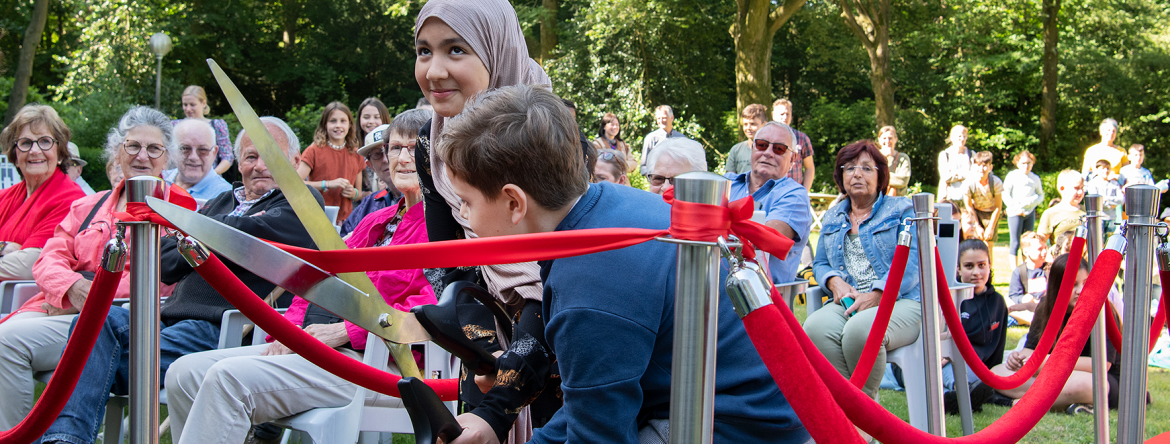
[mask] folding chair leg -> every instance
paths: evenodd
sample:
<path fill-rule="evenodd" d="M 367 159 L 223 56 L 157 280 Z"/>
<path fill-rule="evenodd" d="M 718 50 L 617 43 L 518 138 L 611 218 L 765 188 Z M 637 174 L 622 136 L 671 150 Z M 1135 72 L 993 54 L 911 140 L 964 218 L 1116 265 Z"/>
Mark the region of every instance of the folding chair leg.
<path fill-rule="evenodd" d="M 127 398 L 117 397 L 111 397 L 107 402 L 105 417 L 105 427 L 102 442 L 105 444 L 121 444 L 123 437 L 123 413 L 128 403 Z"/>

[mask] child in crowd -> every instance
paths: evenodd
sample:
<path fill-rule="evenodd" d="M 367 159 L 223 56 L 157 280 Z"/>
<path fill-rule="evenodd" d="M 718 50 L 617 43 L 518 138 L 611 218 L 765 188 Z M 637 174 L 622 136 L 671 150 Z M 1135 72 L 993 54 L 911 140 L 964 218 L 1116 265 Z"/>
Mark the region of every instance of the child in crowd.
<path fill-rule="evenodd" d="M 360 146 L 355 125 L 351 121 L 351 112 L 347 106 L 339 102 L 331 102 L 324 108 L 313 138 L 313 142 L 302 154 L 297 170 L 305 184 L 322 192 L 326 206 L 340 207 L 335 220 L 344 221 L 352 210 L 353 203 L 364 197 L 362 191 L 362 177 L 366 162 L 364 158 L 356 152 Z"/>
<path fill-rule="evenodd" d="M 1048 257 L 1046 244 L 1038 234 L 1032 231 L 1028 231 L 1022 235 L 1020 240 L 1023 257 L 1022 263 L 1013 270 L 1009 285 L 1009 326 L 1030 324 L 1039 301 L 1045 296 L 1047 285 L 1047 275 Z"/>
<path fill-rule="evenodd" d="M 1054 259 L 1049 275 L 1047 294 L 1037 309 L 1032 323 L 1026 336 L 1024 350 L 1010 352 L 1004 362 L 991 369 L 997 375 L 1010 376 L 1020 369 L 1032 355 L 1040 340 L 1041 336 L 1049 322 L 1061 322 L 1060 335 L 1077 302 L 1089 273 L 1087 261 L 1063 254 Z M 1092 403 L 1092 379 L 1091 344 L 1086 341 L 1072 372 L 1053 405 L 1054 409 L 1071 413 L 1091 411 L 1086 405 Z M 973 406 L 989 402 L 1010 406 L 1019 400 L 1035 381 L 1037 377 L 1033 376 L 1027 381 L 1014 389 L 992 391 L 978 387 L 972 391 L 980 397 L 973 396 L 971 400 Z M 1115 409 L 1117 405 L 1120 370 L 1118 352 L 1107 342 L 1107 375 L 1109 386 L 1109 408 Z M 1063 319 L 1050 319 L 1065 272 L 1077 273 L 1074 287 Z"/>
<path fill-rule="evenodd" d="M 1009 252 L 1013 265 L 1019 264 L 1018 257 L 1022 233 L 1035 230 L 1036 215 L 1035 208 L 1044 201 L 1045 195 L 1040 177 L 1031 171 L 1035 163 L 1035 157 L 1029 151 L 1023 150 L 1014 157 L 1013 162 L 1017 167 L 1006 175 L 1004 182 L 1004 202 L 1008 219 L 1010 245 Z"/>
<path fill-rule="evenodd" d="M 1007 336 L 1008 308 L 1004 299 L 990 283 L 992 276 L 990 257 L 990 250 L 987 244 L 978 239 L 971 239 L 960 242 L 958 272 L 960 281 L 975 285 L 974 298 L 961 302 L 960 313 L 964 330 L 972 346 L 986 367 L 991 368 L 1002 363 Z M 958 397 L 956 392 L 953 363 L 948 362 L 943 367 L 944 387 L 950 390 L 944 393 L 944 409 L 949 414 L 958 414 Z M 972 393 L 971 398 L 981 397 L 985 398 L 990 395 L 990 387 L 980 383 L 974 372 L 967 368 L 968 381 L 971 388 L 979 388 L 983 393 Z M 983 409 L 973 403 L 973 410 L 977 412 Z"/>
<path fill-rule="evenodd" d="M 1124 203 L 1121 184 L 1117 181 L 1118 176 L 1113 174 L 1111 165 L 1108 160 L 1102 159 L 1097 161 L 1089 178 L 1086 185 L 1087 193 L 1102 196 L 1102 211 L 1106 216 L 1103 225 L 1103 230 L 1106 235 L 1112 232 L 1112 228 L 1121 222 L 1121 210 Z"/>
<path fill-rule="evenodd" d="M 629 185 L 629 179 L 626 173 L 627 166 L 627 162 L 624 155 L 620 152 L 616 150 L 608 148 L 598 149 L 598 160 L 595 165 L 593 175 L 594 182 L 600 182 L 604 181 L 622 185 Z"/>
<path fill-rule="evenodd" d="M 668 438 L 674 327 L 673 314 L 677 249 L 666 244 L 649 242 L 617 250 L 540 262 L 544 298 L 541 314 L 545 328 L 522 340 L 530 347 L 555 351 L 560 372 L 564 404 L 547 425 L 533 432 L 532 443 L 583 442 L 665 443 Z M 477 95 L 458 115 L 446 122 L 442 141 L 434 147 L 462 204 L 461 213 L 480 237 L 613 227 L 666 228 L 670 223 L 670 206 L 655 195 L 605 182 L 590 185 L 579 150 L 577 125 L 556 96 L 541 86 L 521 85 L 488 90 Z M 771 378 L 724 294 L 720 296 L 715 374 L 713 431 L 716 442 L 806 443 L 810 437 Z M 480 442 L 494 432 L 475 413 L 458 416 L 465 432 L 453 444 Z M 511 378 L 497 378 L 488 396 L 498 391 L 520 391 L 520 396 L 532 396 L 541 389 L 526 381 L 510 384 Z M 507 360 L 515 347 L 499 359 Z"/>
<path fill-rule="evenodd" d="M 1059 203 L 1051 206 L 1042 214 L 1037 233 L 1044 237 L 1046 242 L 1054 241 L 1061 233 L 1072 230 L 1081 223 L 1081 219 L 1086 213 L 1079 206 L 1085 194 L 1084 180 L 1080 173 L 1067 169 L 1060 172 L 1057 179 L 1057 186 L 1060 197 Z"/>
<path fill-rule="evenodd" d="M 1162 193 L 1166 192 L 1170 183 L 1166 180 L 1155 182 L 1153 175 L 1150 171 L 1142 166 L 1144 161 L 1144 146 L 1140 144 L 1132 144 L 1128 151 L 1128 157 L 1131 163 L 1122 167 L 1120 171 L 1120 181 L 1124 189 L 1136 185 L 1149 185 L 1158 187 Z"/>
<path fill-rule="evenodd" d="M 965 186 L 966 190 L 963 196 L 963 209 L 962 224 L 966 239 L 981 239 L 989 246 L 993 246 L 997 236 L 998 222 L 1002 215 L 1003 187 L 1003 182 L 992 173 L 993 165 L 993 155 L 988 151 L 979 151 L 972 158 L 972 169 Z"/>

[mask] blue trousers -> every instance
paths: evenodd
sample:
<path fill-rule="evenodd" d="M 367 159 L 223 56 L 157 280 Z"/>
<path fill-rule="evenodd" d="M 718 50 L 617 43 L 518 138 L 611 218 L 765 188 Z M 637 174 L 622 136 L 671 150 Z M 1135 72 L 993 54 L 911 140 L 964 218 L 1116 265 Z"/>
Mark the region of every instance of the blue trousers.
<path fill-rule="evenodd" d="M 1020 238 L 1023 233 L 1029 231 L 1033 231 L 1035 227 L 1035 221 L 1036 213 L 1034 209 L 1033 211 L 1023 216 L 1008 216 L 1009 234 L 1010 243 L 1009 244 L 1009 254 L 1012 256 L 1018 256 L 1020 244 Z"/>
<path fill-rule="evenodd" d="M 42 437 L 41 442 L 64 442 L 74 444 L 90 444 L 95 442 L 102 422 L 104 409 L 110 394 L 128 395 L 129 381 L 130 326 L 129 310 L 119 307 L 112 307 L 102 328 L 77 384 L 62 412 Z M 173 361 L 184 355 L 214 349 L 218 346 L 219 326 L 210 322 L 199 320 L 184 320 L 168 325 L 162 325 L 160 335 L 160 386 L 165 379 L 165 373 Z M 74 365 L 78 363 L 62 362 L 58 365 Z M 76 319 L 70 329 L 70 335 L 76 326 Z"/>

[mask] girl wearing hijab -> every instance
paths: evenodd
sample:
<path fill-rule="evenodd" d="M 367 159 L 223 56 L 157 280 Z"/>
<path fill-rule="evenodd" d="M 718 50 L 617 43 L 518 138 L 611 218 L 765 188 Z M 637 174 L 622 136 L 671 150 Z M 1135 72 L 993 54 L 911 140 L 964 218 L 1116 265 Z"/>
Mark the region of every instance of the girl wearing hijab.
<path fill-rule="evenodd" d="M 430 241 L 477 237 L 466 219 L 460 215 L 461 201 L 454 191 L 444 165 L 431 148 L 439 143 L 446 121 L 460 113 L 468 100 L 484 90 L 513 85 L 540 85 L 551 88 L 551 82 L 541 67 L 527 55 L 527 48 L 515 11 L 506 0 L 488 0 L 473 2 L 450 0 L 433 0 L 426 3 L 416 20 L 416 80 L 434 110 L 432 120 L 420 130 L 415 155 L 424 197 L 427 229 Z M 528 442 L 533 424 L 544 424 L 560 403 L 554 399 L 550 408 L 518 409 L 532 402 L 530 398 L 543 390 L 546 396 L 557 391 L 545 383 L 552 372 L 552 355 L 539 345 L 523 354 L 513 350 L 501 355 L 497 363 L 497 370 L 518 370 L 522 376 L 506 387 L 488 384 L 489 392 L 480 391 L 469 371 L 461 372 L 461 400 L 468 404 L 468 413 L 459 417 L 466 428 L 470 422 L 480 430 L 489 428 L 501 442 Z M 490 314 L 463 319 L 462 305 L 460 314 L 463 325 L 486 333 L 475 340 L 491 352 L 502 350 L 499 342 L 517 338 L 537 337 L 538 345 L 543 343 L 543 322 L 540 317 L 542 288 L 538 265 L 534 262 L 487 266 L 471 269 L 428 270 L 427 276 L 442 275 L 441 284 L 432 279 L 436 294 L 441 294 L 443 286 L 454 281 L 470 281 L 484 285 L 516 321 L 514 338 L 495 338 L 495 325 Z M 583 140 L 583 149 L 588 153 L 590 145 Z M 533 404 L 541 405 L 543 400 L 537 399 Z"/>

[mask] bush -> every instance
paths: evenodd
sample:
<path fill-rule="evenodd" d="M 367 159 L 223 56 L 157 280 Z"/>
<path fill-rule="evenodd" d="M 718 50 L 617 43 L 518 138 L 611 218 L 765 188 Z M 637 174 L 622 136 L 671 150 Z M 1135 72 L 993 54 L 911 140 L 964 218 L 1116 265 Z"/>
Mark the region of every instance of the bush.
<path fill-rule="evenodd" d="M 306 104 L 301 106 L 292 108 L 286 115 L 284 120 L 289 125 L 300 140 L 302 146 L 302 150 L 308 147 L 312 142 L 314 133 L 323 110 L 323 106 Z"/>
<path fill-rule="evenodd" d="M 871 99 L 866 99 L 850 104 L 843 104 L 822 99 L 813 105 L 810 116 L 801 121 L 797 129 L 807 134 L 815 150 L 814 158 L 816 165 L 823 167 L 817 169 L 812 191 L 833 193 L 837 190 L 832 179 L 832 167 L 835 163 L 837 151 L 842 147 L 856 140 L 873 138 L 876 132 L 874 111 L 875 105 Z"/>
<path fill-rule="evenodd" d="M 6 115 L 8 103 L 15 80 L 14 77 L 0 77 L 0 106 L 0 116 Z M 30 86 L 26 97 L 25 104 L 33 103 L 46 104 L 47 101 L 34 86 Z"/>

